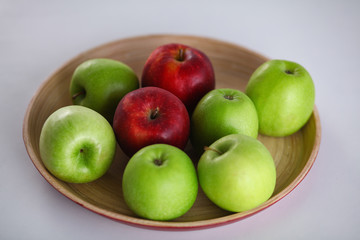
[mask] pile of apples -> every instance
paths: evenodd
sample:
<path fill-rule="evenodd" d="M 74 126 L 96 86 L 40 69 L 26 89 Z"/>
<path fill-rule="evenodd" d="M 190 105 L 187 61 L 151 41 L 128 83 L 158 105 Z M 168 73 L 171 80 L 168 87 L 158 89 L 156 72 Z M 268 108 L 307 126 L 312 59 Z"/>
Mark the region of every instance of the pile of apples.
<path fill-rule="evenodd" d="M 257 139 L 258 133 L 276 137 L 291 135 L 305 125 L 313 110 L 315 98 L 314 84 L 308 72 L 299 64 L 283 60 L 271 60 L 261 65 L 252 75 L 244 92 L 234 89 L 215 89 L 215 75 L 211 61 L 204 53 L 192 47 L 181 44 L 168 44 L 157 47 L 151 54 L 144 65 L 140 83 L 132 68 L 123 63 L 115 60 L 102 58 L 87 60 L 77 67 L 72 77 L 70 89 L 73 105 L 60 108 L 49 116 L 42 128 L 39 145 L 41 158 L 46 168 L 58 179 L 73 183 L 84 183 L 96 180 L 106 173 L 114 159 L 117 143 L 129 158 L 123 174 L 122 187 L 124 199 L 131 210 L 141 217 L 154 220 L 171 220 L 184 214 L 193 206 L 200 186 L 208 198 L 219 207 L 229 211 L 240 212 L 254 208 L 270 198 L 275 188 L 276 180 L 276 168 L 272 157 L 267 148 Z M 184 150 L 190 139 L 191 147 L 200 155 L 198 162 L 193 162 Z"/>

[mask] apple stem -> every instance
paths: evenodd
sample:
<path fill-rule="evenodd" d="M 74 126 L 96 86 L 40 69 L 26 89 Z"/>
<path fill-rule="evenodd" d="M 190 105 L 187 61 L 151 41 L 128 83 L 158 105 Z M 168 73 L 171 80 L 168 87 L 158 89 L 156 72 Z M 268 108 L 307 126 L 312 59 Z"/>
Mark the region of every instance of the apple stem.
<path fill-rule="evenodd" d="M 177 58 L 178 61 L 184 61 L 184 49 L 180 48 L 179 51 Z"/>
<path fill-rule="evenodd" d="M 155 120 L 153 119 L 157 118 L 159 111 L 159 107 L 156 107 L 156 109 L 151 111 L 150 118 L 150 119 Z"/>
<path fill-rule="evenodd" d="M 215 152 L 219 154 L 220 155 L 224 154 L 223 153 L 213 148 L 206 146 L 204 146 L 204 151 L 210 150 Z"/>
<path fill-rule="evenodd" d="M 159 159 L 155 159 L 154 162 L 155 165 L 160 166 L 162 165 L 163 161 Z"/>
<path fill-rule="evenodd" d="M 80 91 L 82 92 L 75 93 L 72 97 L 73 100 L 77 98 L 79 96 L 85 94 L 85 92 L 84 91 Z"/>
<path fill-rule="evenodd" d="M 225 95 L 224 98 L 229 100 L 233 100 L 234 99 L 233 96 L 229 95 Z"/>

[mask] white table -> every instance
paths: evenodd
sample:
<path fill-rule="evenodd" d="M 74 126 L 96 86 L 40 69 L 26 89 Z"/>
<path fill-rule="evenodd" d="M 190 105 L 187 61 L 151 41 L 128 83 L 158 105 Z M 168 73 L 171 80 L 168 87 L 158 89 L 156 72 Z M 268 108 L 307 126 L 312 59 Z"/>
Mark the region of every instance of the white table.
<path fill-rule="evenodd" d="M 1 0 L 0 5 L 0 105 L 1 109 L 0 140 L 0 239 L 170 239 L 357 239 L 360 234 L 360 152 L 360 111 L 359 104 L 360 80 L 359 76 L 360 52 L 360 3 L 355 1 L 298 1 L 294 4 L 287 1 L 179 1 L 172 3 L 165 1 L 51 1 Z M 22 123 L 28 103 L 39 86 L 48 76 L 69 59 L 90 48 L 115 39 L 155 33 L 174 33 L 211 37 L 241 45 L 258 52 L 270 58 L 280 58 L 299 62 L 311 72 L 316 88 L 316 104 L 320 113 L 322 128 L 322 141 L 317 160 L 310 172 L 297 188 L 286 197 L 271 207 L 247 219 L 224 226 L 203 230 L 176 232 L 148 230 L 127 225 L 113 221 L 82 208 L 53 189 L 36 170 L 26 152 L 22 138 Z"/>

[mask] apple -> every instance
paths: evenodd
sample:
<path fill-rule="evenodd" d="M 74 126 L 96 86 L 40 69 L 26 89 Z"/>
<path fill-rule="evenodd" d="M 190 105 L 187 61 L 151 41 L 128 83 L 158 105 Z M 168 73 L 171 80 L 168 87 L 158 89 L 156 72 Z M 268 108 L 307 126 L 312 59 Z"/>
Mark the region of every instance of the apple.
<path fill-rule="evenodd" d="M 110 123 L 113 119 L 114 113 L 118 103 L 126 93 L 139 88 L 139 82 L 137 76 L 131 68 L 122 62 L 110 59 L 102 58 L 97 58 L 88 60 L 79 65 L 74 72 L 71 80 L 70 89 L 73 104 L 80 105 L 93 109 L 105 117 Z"/>
<path fill-rule="evenodd" d="M 45 122 L 41 130 L 39 146 L 40 154 L 42 160 L 46 168 L 56 177 L 61 180 L 72 183 L 85 183 L 93 181 L 101 177 L 109 168 L 113 160 L 116 149 L 116 141 L 114 133 L 110 124 L 105 118 L 95 111 L 91 109 L 81 106 L 73 105 L 63 107 L 57 110 L 50 115 Z"/>
<path fill-rule="evenodd" d="M 173 146 L 165 144 L 155 144 L 143 148 L 136 153 L 129 161 L 124 171 L 122 182 L 122 187 L 124 199 L 131 210 L 141 217 L 153 220 L 170 220 L 179 217 L 188 211 L 192 206 L 196 199 L 198 190 L 198 183 L 196 170 L 190 158 L 181 150 Z"/>
<path fill-rule="evenodd" d="M 297 63 L 289 61 L 276 59 L 265 62 L 254 71 L 247 85 L 245 93 L 252 99 L 257 110 L 259 121 L 259 132 L 265 135 L 277 137 L 281 137 L 290 135 L 296 132 L 303 127 L 310 117 L 314 107 L 315 97 L 315 91 L 314 84 L 310 75 L 305 68 Z"/>
<path fill-rule="evenodd" d="M 208 147 L 201 157 L 198 163 L 197 169 L 200 186 L 208 198 L 219 207 L 228 211 L 237 212 L 246 211 L 256 207 L 269 199 L 273 193 L 276 183 L 276 168 L 272 156 L 264 145 L 257 139 L 241 134 L 231 134 L 218 140 Z"/>
<path fill-rule="evenodd" d="M 216 89 L 211 91 L 204 96 L 197 105 L 191 118 L 191 130 L 190 137 L 192 145 L 198 152 L 203 149 L 204 146 L 208 146 L 218 139 L 227 135 L 236 133 L 243 134 L 256 138 L 258 135 L 258 119 L 256 109 L 250 98 L 247 97 L 245 93 L 235 89 L 223 88 L 225 89 Z"/>
<path fill-rule="evenodd" d="M 175 43 L 161 45 L 153 51 L 147 60 L 143 69 L 141 80 L 142 87 L 151 86 L 159 87 L 168 90 L 178 97 L 184 103 L 190 114 L 195 107 L 197 103 L 206 93 L 215 88 L 215 80 L 213 67 L 208 57 L 202 51 L 186 45 Z"/>
<path fill-rule="evenodd" d="M 145 87 L 133 91 L 125 95 L 119 103 L 114 116 L 113 127 L 119 145 L 125 154 L 130 157 L 136 152 L 145 146 L 157 143 L 165 143 L 179 148 L 184 149 L 188 141 L 190 126 L 190 121 L 188 113 L 183 103 L 175 95 L 168 91 L 157 87 Z"/>

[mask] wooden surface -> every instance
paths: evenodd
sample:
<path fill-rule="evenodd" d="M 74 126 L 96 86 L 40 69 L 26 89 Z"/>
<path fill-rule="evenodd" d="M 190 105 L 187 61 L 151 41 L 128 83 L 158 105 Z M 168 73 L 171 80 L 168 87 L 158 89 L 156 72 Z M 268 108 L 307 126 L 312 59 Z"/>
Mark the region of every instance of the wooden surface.
<path fill-rule="evenodd" d="M 186 229 L 208 227 L 219 225 L 239 220 L 252 215 L 275 203 L 294 189 L 307 174 L 314 162 L 319 149 L 321 132 L 319 116 L 316 107 L 308 123 L 298 132 L 288 137 L 282 138 L 276 138 L 259 135 L 258 139 L 264 143 L 271 153 L 276 164 L 277 174 L 277 180 L 274 194 L 268 201 L 254 209 L 240 213 L 233 213 L 222 210 L 210 202 L 200 189 L 197 200 L 192 208 L 186 214 L 179 218 L 168 222 L 153 221 L 139 218 L 130 211 L 123 200 L 121 186 L 122 172 L 128 159 L 119 148 L 113 163 L 107 174 L 92 183 L 84 184 L 68 184 L 56 179 L 45 168 L 40 158 L 39 149 L 39 138 L 42 126 L 48 116 L 58 108 L 71 104 L 69 89 L 70 80 L 74 70 L 79 64 L 88 59 L 100 57 L 110 58 L 122 61 L 132 67 L 140 79 L 143 66 L 148 56 L 157 46 L 168 43 L 175 42 L 186 44 L 202 50 L 210 59 L 214 66 L 216 81 L 216 88 L 235 88 L 243 91 L 252 72 L 262 63 L 267 60 L 267 58 L 239 46 L 211 39 L 191 36 L 167 35 L 152 35 L 147 36 L 125 39 L 109 43 L 90 50 L 79 55 L 62 66 L 55 72 L 41 85 L 29 104 L 23 123 L 23 133 L 24 143 L 29 155 L 35 166 L 44 178 L 57 190 L 78 204 L 97 213 L 122 222 L 145 227 L 175 229 Z M 191 148 L 190 143 L 186 150 L 191 156 Z"/>

